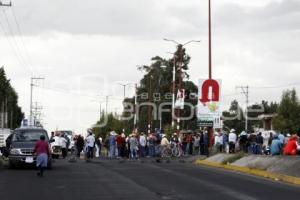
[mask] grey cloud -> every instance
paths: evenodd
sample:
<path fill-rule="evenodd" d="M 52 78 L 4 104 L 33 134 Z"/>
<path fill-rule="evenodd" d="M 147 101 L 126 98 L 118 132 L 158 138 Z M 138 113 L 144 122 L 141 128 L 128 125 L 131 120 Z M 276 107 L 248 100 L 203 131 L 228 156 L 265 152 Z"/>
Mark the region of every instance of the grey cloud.
<path fill-rule="evenodd" d="M 228 31 L 234 34 L 234 32 L 241 33 L 239 32 L 247 33 L 252 35 L 255 34 L 268 33 L 276 31 L 299 30 L 300 26 L 300 0 L 284 0 L 280 2 L 273 2 L 263 7 L 259 8 L 255 8 L 249 9 L 236 4 L 227 4 L 219 7 L 215 14 L 216 20 L 215 18 L 216 27 L 221 31 Z"/>

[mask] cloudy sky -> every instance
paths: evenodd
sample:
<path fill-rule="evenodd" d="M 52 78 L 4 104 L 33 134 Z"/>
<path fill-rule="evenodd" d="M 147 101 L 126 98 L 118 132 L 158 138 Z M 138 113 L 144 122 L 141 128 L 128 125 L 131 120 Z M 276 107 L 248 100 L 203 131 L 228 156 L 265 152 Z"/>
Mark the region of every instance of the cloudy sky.
<path fill-rule="evenodd" d="M 13 8 L 0 8 L 0 65 L 5 66 L 7 74 L 20 96 L 20 104 L 28 116 L 29 112 L 30 76 L 45 77 L 45 80 L 35 83 L 40 86 L 34 88 L 34 101 L 42 105 L 45 125 L 48 130 L 58 129 L 70 129 L 81 132 L 94 123 L 99 115 L 99 101 L 104 101 L 103 95 L 111 95 L 108 107 L 110 111 L 121 112 L 122 87 L 117 83 L 136 83 L 142 76 L 135 66 L 150 63 L 150 58 L 156 55 L 168 57 L 166 53 L 175 50 L 174 44 L 163 41 L 162 38 L 169 38 L 183 43 L 192 39 L 201 40 L 201 43 L 190 44 L 186 49 L 192 58 L 189 73 L 196 84 L 199 78 L 207 78 L 208 74 L 207 0 L 102 0 L 12 0 Z M 250 102 L 259 102 L 263 99 L 271 101 L 279 101 L 282 90 L 294 87 L 299 91 L 300 57 L 300 0 L 213 0 L 213 78 L 222 79 L 223 104 L 225 108 L 233 98 L 244 103 L 245 99 L 235 87 L 241 85 L 250 85 Z M 126 95 L 133 95 L 133 89 L 129 87 Z"/>

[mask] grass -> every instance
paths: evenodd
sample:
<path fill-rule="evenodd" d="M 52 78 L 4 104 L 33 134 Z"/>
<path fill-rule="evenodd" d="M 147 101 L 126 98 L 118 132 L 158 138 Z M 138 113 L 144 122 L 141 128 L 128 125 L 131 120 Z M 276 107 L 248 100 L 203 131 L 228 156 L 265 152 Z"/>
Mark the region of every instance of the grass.
<path fill-rule="evenodd" d="M 241 153 L 237 153 L 224 160 L 222 163 L 224 165 L 233 163 L 238 160 L 244 157 L 246 155 L 244 153 L 240 152 Z"/>

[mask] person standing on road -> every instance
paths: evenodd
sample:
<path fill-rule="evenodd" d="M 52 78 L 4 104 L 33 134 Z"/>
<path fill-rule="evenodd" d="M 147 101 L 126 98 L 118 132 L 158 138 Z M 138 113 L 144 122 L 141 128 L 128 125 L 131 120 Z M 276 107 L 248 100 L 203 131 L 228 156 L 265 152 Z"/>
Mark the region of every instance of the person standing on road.
<path fill-rule="evenodd" d="M 110 132 L 110 135 L 108 141 L 109 139 L 109 158 L 113 158 L 115 156 L 116 144 L 116 135 L 115 131 L 111 131 L 113 132 Z"/>
<path fill-rule="evenodd" d="M 117 153 L 118 155 L 117 156 L 118 158 L 122 157 L 122 151 L 123 139 L 121 135 L 116 135 L 116 139 Z"/>
<path fill-rule="evenodd" d="M 100 136 L 95 140 L 95 146 L 96 150 L 95 155 L 96 158 L 100 157 L 101 153 L 101 144 L 102 140 Z"/>
<path fill-rule="evenodd" d="M 247 144 L 248 140 L 247 133 L 244 131 L 242 131 L 240 135 L 239 143 L 240 149 L 241 150 L 245 153 L 249 152 L 247 150 Z"/>
<path fill-rule="evenodd" d="M 151 157 L 155 157 L 155 145 L 156 139 L 155 137 L 151 132 L 148 137 L 148 141 L 149 155 Z"/>
<path fill-rule="evenodd" d="M 235 153 L 235 147 L 237 140 L 237 136 L 234 129 L 231 129 L 229 136 L 229 153 Z"/>
<path fill-rule="evenodd" d="M 62 151 L 62 156 L 64 160 L 67 156 L 67 150 L 68 152 L 67 145 L 68 141 L 66 139 L 63 133 L 62 135 L 61 133 L 60 137 L 59 142 L 60 140 L 60 144 Z"/>
<path fill-rule="evenodd" d="M 130 158 L 133 159 L 135 158 L 138 159 L 138 153 L 137 155 L 138 147 L 138 141 L 135 134 L 132 134 L 129 139 L 130 149 Z"/>
<path fill-rule="evenodd" d="M 95 138 L 92 132 L 93 131 L 89 129 L 88 132 L 88 136 L 86 137 L 86 141 L 87 159 L 91 159 L 93 158 L 94 150 L 95 142 Z"/>
<path fill-rule="evenodd" d="M 139 138 L 140 153 L 140 157 L 144 158 L 146 155 L 146 147 L 147 141 L 144 133 L 141 133 L 140 137 Z"/>
<path fill-rule="evenodd" d="M 78 158 L 79 158 L 82 151 L 84 147 L 84 140 L 82 136 L 80 135 L 78 135 L 78 138 L 77 136 L 75 144 L 76 148 L 76 153 Z"/>
<path fill-rule="evenodd" d="M 257 146 L 256 147 L 256 152 L 255 150 L 256 154 L 262 154 L 263 147 L 264 139 L 262 136 L 262 134 L 260 131 L 259 133 L 256 137 L 256 142 Z"/>
<path fill-rule="evenodd" d="M 189 133 L 187 136 L 187 137 L 186 141 L 187 139 L 187 143 L 186 154 L 188 155 L 192 155 L 193 153 L 193 149 L 194 137 L 193 133 Z"/>
<path fill-rule="evenodd" d="M 37 156 L 36 161 L 36 165 L 39 171 L 37 174 L 40 177 L 42 177 L 44 173 L 44 169 L 48 166 L 48 159 L 50 155 L 49 148 L 49 146 L 47 142 L 45 142 L 45 137 L 46 136 L 42 135 L 40 136 L 40 140 L 36 142 L 34 149 L 34 155 L 36 155 Z"/>

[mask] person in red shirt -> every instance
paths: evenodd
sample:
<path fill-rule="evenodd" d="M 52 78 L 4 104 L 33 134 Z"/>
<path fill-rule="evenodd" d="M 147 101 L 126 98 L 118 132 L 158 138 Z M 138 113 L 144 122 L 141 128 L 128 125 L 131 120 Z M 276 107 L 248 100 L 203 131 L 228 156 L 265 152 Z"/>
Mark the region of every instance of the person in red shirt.
<path fill-rule="evenodd" d="M 121 135 L 117 135 L 116 138 L 117 147 L 118 151 L 118 157 L 123 157 L 123 149 L 122 149 L 124 141 L 123 140 L 122 136 Z"/>
<path fill-rule="evenodd" d="M 293 135 L 288 141 L 284 149 L 284 154 L 287 155 L 296 155 L 297 153 L 297 136 L 295 135 Z"/>
<path fill-rule="evenodd" d="M 45 137 L 46 136 L 42 135 L 40 136 L 40 140 L 36 142 L 34 149 L 34 155 L 36 155 L 37 156 L 36 161 L 36 165 L 39 171 L 37 174 L 38 176 L 42 177 L 43 175 L 44 169 L 47 167 L 48 163 L 48 158 L 50 154 L 49 150 L 49 146 L 47 142 L 45 141 Z"/>

